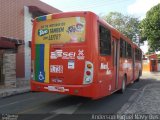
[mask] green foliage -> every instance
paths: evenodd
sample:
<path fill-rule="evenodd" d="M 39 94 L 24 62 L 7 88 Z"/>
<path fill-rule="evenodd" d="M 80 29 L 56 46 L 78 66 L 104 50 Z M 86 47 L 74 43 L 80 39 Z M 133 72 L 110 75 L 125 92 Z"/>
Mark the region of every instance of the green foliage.
<path fill-rule="evenodd" d="M 151 48 L 149 48 L 147 53 L 145 54 L 148 55 L 155 53 L 155 51 Z"/>
<path fill-rule="evenodd" d="M 133 16 L 124 15 L 118 12 L 110 12 L 109 14 L 103 17 L 105 20 L 115 28 L 125 35 L 126 36 L 130 38 L 130 39 L 134 41 L 135 39 L 136 41 L 135 35 L 138 34 L 139 34 L 139 26 L 140 20 L 139 22 L 138 18 L 132 17 Z"/>
<path fill-rule="evenodd" d="M 146 15 L 146 18 L 142 20 L 140 24 L 141 32 L 141 36 L 145 37 L 146 38 L 147 38 L 150 48 L 152 48 L 153 51 L 159 51 L 160 49 L 160 4 L 159 4 L 155 6 L 148 11 Z"/>

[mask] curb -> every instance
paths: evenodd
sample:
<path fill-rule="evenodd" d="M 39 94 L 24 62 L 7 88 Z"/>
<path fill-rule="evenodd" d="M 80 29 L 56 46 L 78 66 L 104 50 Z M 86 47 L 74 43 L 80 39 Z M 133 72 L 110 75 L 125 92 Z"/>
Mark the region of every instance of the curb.
<path fill-rule="evenodd" d="M 4 90 L 6 89 L 2 90 L 2 92 L 0 92 L 0 98 L 8 97 L 11 96 L 20 94 L 28 92 L 30 92 L 30 87 L 25 87 L 27 88 L 20 88 L 8 89 Z"/>

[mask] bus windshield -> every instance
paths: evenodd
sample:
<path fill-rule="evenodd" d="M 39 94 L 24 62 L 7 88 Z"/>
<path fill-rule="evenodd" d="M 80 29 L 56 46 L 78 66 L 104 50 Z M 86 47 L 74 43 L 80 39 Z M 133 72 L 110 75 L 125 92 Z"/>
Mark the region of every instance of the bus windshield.
<path fill-rule="evenodd" d="M 85 24 L 86 26 L 85 18 L 83 17 L 71 17 L 67 18 L 64 18 L 52 19 L 44 21 L 39 22 L 36 24 L 35 33 L 35 43 L 38 44 L 46 44 L 44 43 L 57 44 L 74 43 L 78 43 L 86 41 L 85 40 Z"/>

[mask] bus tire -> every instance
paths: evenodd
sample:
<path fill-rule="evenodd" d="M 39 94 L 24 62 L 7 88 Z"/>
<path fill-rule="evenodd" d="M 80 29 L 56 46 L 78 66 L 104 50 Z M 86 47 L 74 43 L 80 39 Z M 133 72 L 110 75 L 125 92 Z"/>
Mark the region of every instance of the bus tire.
<path fill-rule="evenodd" d="M 140 73 L 139 71 L 138 78 L 137 77 L 136 82 L 139 82 L 140 80 Z"/>
<path fill-rule="evenodd" d="M 120 91 L 120 93 L 124 93 L 126 89 L 126 77 L 125 75 L 122 81 L 122 87 Z"/>

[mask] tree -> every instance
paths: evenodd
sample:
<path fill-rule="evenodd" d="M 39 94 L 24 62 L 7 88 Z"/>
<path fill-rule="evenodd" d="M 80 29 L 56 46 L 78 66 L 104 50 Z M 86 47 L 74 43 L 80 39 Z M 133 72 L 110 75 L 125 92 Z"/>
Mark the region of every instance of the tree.
<path fill-rule="evenodd" d="M 141 21 L 140 25 L 141 31 L 141 35 L 142 37 L 147 39 L 149 45 L 153 52 L 154 51 L 160 51 L 160 4 L 157 5 L 153 7 L 147 12 L 146 17 L 146 18 Z"/>
<path fill-rule="evenodd" d="M 139 28 L 140 20 L 139 22 L 138 18 L 132 17 L 133 16 L 124 15 L 118 12 L 111 12 L 107 15 L 102 17 L 105 19 L 105 20 L 115 28 L 125 35 L 125 36 L 129 37 L 132 41 L 136 42 L 137 39 L 140 39 L 138 38 L 139 32 Z"/>

